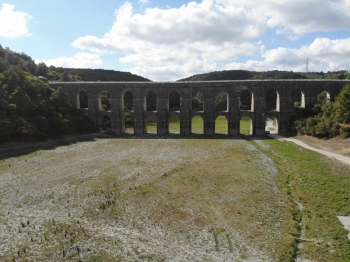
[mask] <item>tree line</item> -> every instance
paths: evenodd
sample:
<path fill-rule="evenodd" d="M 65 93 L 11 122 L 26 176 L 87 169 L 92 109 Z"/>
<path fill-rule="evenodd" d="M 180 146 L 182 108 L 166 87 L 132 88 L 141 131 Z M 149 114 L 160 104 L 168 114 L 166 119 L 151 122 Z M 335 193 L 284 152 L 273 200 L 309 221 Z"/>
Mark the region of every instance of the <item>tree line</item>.
<path fill-rule="evenodd" d="M 331 138 L 336 136 L 340 136 L 344 138 L 350 137 L 350 84 L 346 84 L 342 89 L 336 98 L 334 102 L 329 102 L 326 91 L 324 91 L 317 96 L 317 103 L 311 110 L 305 109 L 299 109 L 298 119 L 294 123 L 295 130 L 299 133 L 313 136 L 321 138 Z"/>
<path fill-rule="evenodd" d="M 27 141 L 28 140 L 42 141 L 54 136 L 73 133 L 88 132 L 95 130 L 93 124 L 85 117 L 83 113 L 72 106 L 64 92 L 60 88 L 56 90 L 52 89 L 46 82 L 39 79 L 36 75 L 41 75 L 43 69 L 42 65 L 36 65 L 29 55 L 22 53 L 16 53 L 7 48 L 0 47 L 0 142 L 15 140 Z"/>

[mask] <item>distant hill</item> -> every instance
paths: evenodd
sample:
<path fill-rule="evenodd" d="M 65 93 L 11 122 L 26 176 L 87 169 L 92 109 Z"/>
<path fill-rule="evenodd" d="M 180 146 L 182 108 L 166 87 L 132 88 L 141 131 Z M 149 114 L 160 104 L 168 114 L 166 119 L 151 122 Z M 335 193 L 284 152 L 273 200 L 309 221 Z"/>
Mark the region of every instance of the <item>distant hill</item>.
<path fill-rule="evenodd" d="M 178 80 L 179 81 L 206 81 L 227 80 L 247 80 L 252 79 L 254 75 L 257 72 L 252 72 L 244 70 L 231 70 L 227 71 L 216 71 L 208 73 L 203 74 L 193 75 L 193 76 Z"/>
<path fill-rule="evenodd" d="M 127 81 L 150 81 L 150 80 L 141 76 L 136 75 L 129 72 L 124 72 L 111 70 L 95 69 L 86 69 L 66 68 L 50 66 L 49 71 L 47 78 L 51 81 L 122 81 L 120 82 Z"/>
<path fill-rule="evenodd" d="M 350 74 L 346 71 L 329 72 L 325 73 L 321 72 L 296 73 L 292 71 L 280 71 L 276 70 L 263 72 L 250 71 L 242 70 L 226 70 L 224 71 L 216 71 L 203 74 L 194 75 L 189 77 L 178 80 L 179 81 L 206 81 L 229 80 L 249 80 L 278 79 L 341 79 L 350 78 Z"/>

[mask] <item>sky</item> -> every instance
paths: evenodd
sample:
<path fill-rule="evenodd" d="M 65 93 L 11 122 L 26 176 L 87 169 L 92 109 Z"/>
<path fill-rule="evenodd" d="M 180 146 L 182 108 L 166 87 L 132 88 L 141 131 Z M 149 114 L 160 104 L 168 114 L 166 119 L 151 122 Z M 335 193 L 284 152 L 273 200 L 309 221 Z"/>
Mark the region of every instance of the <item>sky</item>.
<path fill-rule="evenodd" d="M 23 52 L 32 57 L 37 63 L 43 62 L 47 65 L 74 68 L 96 68 L 130 72 L 147 78 L 154 81 L 172 81 L 198 74 L 215 71 L 240 69 L 254 71 L 284 70 L 298 72 L 310 72 L 350 70 L 350 0 L 204 0 L 200 1 L 172 0 L 131 0 L 127 1 L 111 0 L 59 0 L 5 0 L 0 3 L 0 45 L 19 53 Z"/>

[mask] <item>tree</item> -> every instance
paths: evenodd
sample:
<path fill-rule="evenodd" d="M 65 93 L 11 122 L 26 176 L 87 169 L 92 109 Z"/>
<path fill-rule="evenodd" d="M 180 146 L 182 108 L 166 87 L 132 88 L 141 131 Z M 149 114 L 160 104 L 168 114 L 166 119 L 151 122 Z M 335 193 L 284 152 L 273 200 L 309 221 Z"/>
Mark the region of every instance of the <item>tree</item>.
<path fill-rule="evenodd" d="M 38 64 L 35 72 L 35 75 L 40 76 L 46 77 L 48 72 L 48 68 L 46 64 L 43 62 L 42 62 Z"/>
<path fill-rule="evenodd" d="M 337 110 L 337 117 L 339 122 L 342 123 L 350 123 L 350 84 L 348 84 L 344 86 L 344 87 L 341 91 L 337 97 L 336 102 L 338 107 Z"/>

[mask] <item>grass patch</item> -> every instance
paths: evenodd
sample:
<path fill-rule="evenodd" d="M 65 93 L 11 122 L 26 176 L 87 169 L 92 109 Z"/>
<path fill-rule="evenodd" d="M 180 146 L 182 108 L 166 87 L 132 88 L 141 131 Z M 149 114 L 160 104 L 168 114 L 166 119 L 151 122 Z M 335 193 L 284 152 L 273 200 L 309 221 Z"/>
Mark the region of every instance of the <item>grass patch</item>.
<path fill-rule="evenodd" d="M 291 143 L 274 140 L 264 140 L 270 147 L 269 149 L 259 148 L 272 158 L 280 171 L 280 175 L 276 179 L 279 187 L 288 201 L 288 212 L 287 221 L 284 226 L 286 233 L 291 236 L 299 236 L 302 229 L 304 233 L 303 238 L 309 239 L 314 241 L 304 243 L 299 251 L 300 256 L 315 261 L 350 261 L 350 242 L 347 236 L 347 232 L 343 227 L 336 217 L 340 215 L 345 216 L 350 216 L 350 168 L 344 165 L 332 162 L 332 160 L 310 151 L 299 147 Z M 281 243 L 279 257 L 285 259 L 286 253 L 289 255 L 289 260 L 282 261 L 294 261 L 292 256 L 293 252 L 290 250 L 295 248 L 296 242 L 291 238 L 286 236 Z M 304 208 L 301 212 L 296 203 L 300 203 Z"/>
<path fill-rule="evenodd" d="M 221 116 L 217 117 L 217 118 L 215 122 L 215 133 L 218 134 L 228 134 L 228 130 L 226 117 L 224 116 Z"/>
<path fill-rule="evenodd" d="M 242 117 L 240 121 L 240 134 L 247 135 L 249 135 L 251 132 L 251 119 L 248 117 Z"/>
<path fill-rule="evenodd" d="M 179 118 L 175 116 L 171 116 L 169 119 L 169 133 L 181 134 L 180 133 L 180 120 Z"/>
<path fill-rule="evenodd" d="M 198 116 L 194 116 L 191 121 L 191 133 L 196 134 L 204 134 L 204 122 L 202 118 L 203 117 Z"/>
<path fill-rule="evenodd" d="M 148 118 L 147 119 L 147 133 L 153 134 L 157 134 L 157 119 L 154 117 L 150 117 Z"/>

